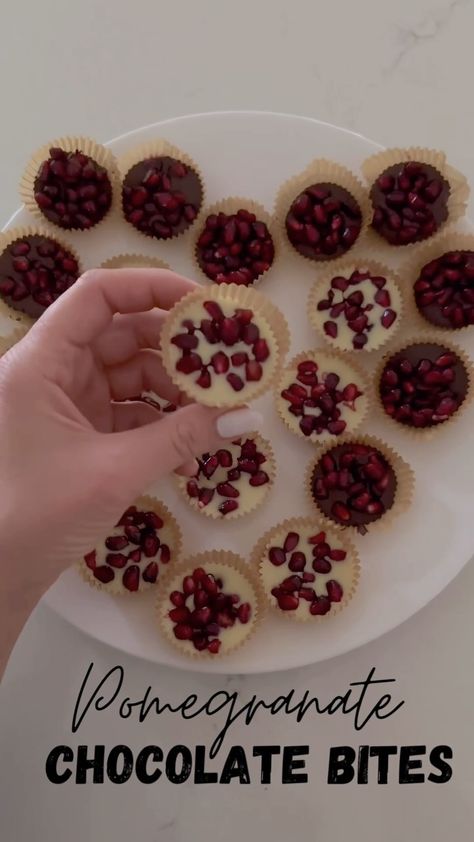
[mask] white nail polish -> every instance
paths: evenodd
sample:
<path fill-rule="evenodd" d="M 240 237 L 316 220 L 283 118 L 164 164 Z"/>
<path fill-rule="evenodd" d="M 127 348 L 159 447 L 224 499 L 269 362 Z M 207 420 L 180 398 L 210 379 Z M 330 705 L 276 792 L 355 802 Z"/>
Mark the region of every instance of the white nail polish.
<path fill-rule="evenodd" d="M 261 413 L 247 408 L 237 409 L 220 416 L 217 420 L 216 425 L 218 433 L 222 438 L 229 438 L 250 432 L 258 431 L 263 426 L 263 417 Z"/>

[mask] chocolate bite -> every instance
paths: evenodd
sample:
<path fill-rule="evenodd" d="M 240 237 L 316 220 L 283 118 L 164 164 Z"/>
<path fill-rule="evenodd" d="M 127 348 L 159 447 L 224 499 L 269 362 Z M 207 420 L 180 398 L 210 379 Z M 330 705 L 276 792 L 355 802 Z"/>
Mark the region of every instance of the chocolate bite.
<path fill-rule="evenodd" d="M 159 239 L 168 239 L 184 232 L 195 220 L 201 207 L 203 195 L 202 185 L 198 174 L 190 165 L 170 156 L 155 156 L 139 162 L 130 168 L 124 179 L 122 190 L 122 205 L 125 219 L 143 234 Z"/>
<path fill-rule="evenodd" d="M 445 422 L 457 411 L 465 399 L 468 389 L 468 376 L 463 361 L 456 353 L 440 344 L 428 343 L 421 343 L 411 345 L 394 355 L 387 361 L 380 378 L 379 393 L 385 412 L 401 424 L 418 428 L 432 427 Z"/>
<path fill-rule="evenodd" d="M 0 255 L 0 295 L 9 306 L 35 319 L 39 318 L 47 307 L 51 304 L 76 281 L 80 273 L 78 262 L 75 256 L 52 238 L 39 235 L 29 235 L 17 239 L 7 246 Z"/>
<path fill-rule="evenodd" d="M 448 203 L 450 192 L 450 185 L 436 169 L 428 164 L 411 161 L 390 166 L 379 176 L 371 188 L 370 195 L 374 210 L 372 226 L 386 241 L 393 245 L 404 245 L 424 240 L 434 234 L 448 217 Z"/>
<path fill-rule="evenodd" d="M 353 246 L 359 236 L 362 224 L 362 213 L 359 204 L 349 191 L 339 185 L 328 183 L 318 183 L 309 186 L 295 198 L 286 216 L 285 223 L 288 238 L 295 249 L 304 256 L 316 261 L 324 261 L 341 256 Z"/>
<path fill-rule="evenodd" d="M 394 470 L 385 456 L 374 446 L 352 442 L 348 442 L 334 447 L 326 452 L 315 465 L 311 477 L 311 490 L 314 499 L 322 513 L 338 524 L 357 528 L 362 534 L 366 532 L 366 526 L 380 519 L 394 504 L 397 482 Z"/>
<path fill-rule="evenodd" d="M 79 150 L 68 152 L 58 147 L 54 147 L 49 150 L 50 156 L 41 165 L 34 183 L 34 198 L 43 215 L 51 222 L 64 229 L 86 230 L 91 228 L 103 219 L 111 207 L 112 199 L 112 184 L 106 169 L 89 156 Z"/>
<path fill-rule="evenodd" d="M 446 252 L 423 266 L 414 287 L 416 305 L 422 316 L 429 322 L 438 327 L 456 329 L 474 324 L 474 251 L 466 250 Z"/>
<path fill-rule="evenodd" d="M 241 208 L 235 214 L 218 213 L 209 215 L 204 223 L 204 227 L 197 241 L 196 250 L 196 257 L 200 267 L 206 276 L 217 283 L 235 283 L 248 286 L 269 269 L 274 260 L 275 250 L 273 240 L 266 223 L 257 219 L 257 215 Z"/>

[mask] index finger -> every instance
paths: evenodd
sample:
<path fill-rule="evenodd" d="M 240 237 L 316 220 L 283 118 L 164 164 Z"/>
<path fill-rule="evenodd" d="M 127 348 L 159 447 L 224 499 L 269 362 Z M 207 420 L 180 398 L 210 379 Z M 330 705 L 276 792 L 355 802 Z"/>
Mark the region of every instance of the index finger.
<path fill-rule="evenodd" d="M 37 325 L 47 332 L 50 339 L 57 340 L 66 340 L 80 346 L 88 345 L 98 337 L 110 324 L 115 313 L 136 313 L 150 310 L 156 307 L 163 309 L 170 309 L 174 303 L 197 286 L 194 282 L 169 270 L 153 268 L 140 268 L 134 269 L 125 268 L 121 269 L 96 269 L 88 271 L 44 313 Z"/>

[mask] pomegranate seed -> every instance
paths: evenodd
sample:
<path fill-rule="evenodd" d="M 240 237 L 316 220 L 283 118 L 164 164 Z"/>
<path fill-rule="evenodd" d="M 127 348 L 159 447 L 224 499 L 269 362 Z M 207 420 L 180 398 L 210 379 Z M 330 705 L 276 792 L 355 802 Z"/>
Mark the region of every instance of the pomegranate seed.
<path fill-rule="evenodd" d="M 194 498 L 198 497 L 199 493 L 199 487 L 196 481 L 197 480 L 189 480 L 186 487 L 188 495 L 192 498 Z"/>
<path fill-rule="evenodd" d="M 170 341 L 177 347 L 181 349 L 190 350 L 197 348 L 198 344 L 198 339 L 195 335 L 187 333 L 189 334 L 180 334 L 173 337 Z"/>
<path fill-rule="evenodd" d="M 209 504 L 212 500 L 214 496 L 214 489 L 210 488 L 202 488 L 199 493 L 199 506 L 202 508 Z"/>
<path fill-rule="evenodd" d="M 166 564 L 170 561 L 171 557 L 171 551 L 168 545 L 164 544 L 161 544 L 160 551 L 160 561 L 164 564 Z"/>
<path fill-rule="evenodd" d="M 186 596 L 194 593 L 195 589 L 195 582 L 192 576 L 188 576 L 183 579 L 183 591 Z"/>
<path fill-rule="evenodd" d="M 299 598 L 288 593 L 283 593 L 278 596 L 277 600 L 279 608 L 284 611 L 288 611 L 297 610 L 299 603 Z"/>
<path fill-rule="evenodd" d="M 108 549 L 113 550 L 120 550 L 127 546 L 129 542 L 128 543 L 127 537 L 123 536 L 114 536 L 108 537 L 105 541 L 105 545 Z"/>
<path fill-rule="evenodd" d="M 209 372 L 207 368 L 203 367 L 200 376 L 196 379 L 196 384 L 205 389 L 210 388 L 211 384 L 211 377 Z"/>
<path fill-rule="evenodd" d="M 323 543 L 326 541 L 326 534 L 323 530 L 315 535 L 308 538 L 308 543 L 312 544 L 316 544 Z"/>
<path fill-rule="evenodd" d="M 137 565 L 132 565 L 124 571 L 122 578 L 122 583 L 126 589 L 133 592 L 138 590 L 139 587 L 140 569 Z"/>
<path fill-rule="evenodd" d="M 177 591 L 173 591 L 170 595 L 170 600 L 172 604 L 176 607 L 183 607 L 185 604 L 185 597 L 181 592 Z"/>
<path fill-rule="evenodd" d="M 351 515 L 349 510 L 346 505 L 339 501 L 334 503 L 331 510 L 332 514 L 336 519 L 345 523 L 349 523 L 351 519 Z"/>
<path fill-rule="evenodd" d="M 175 636 L 178 640 L 191 640 L 193 635 L 193 631 L 191 626 L 186 624 L 179 624 L 174 627 L 173 632 Z"/>
<path fill-rule="evenodd" d="M 299 535 L 294 532 L 289 532 L 285 540 L 283 548 L 285 552 L 290 552 L 295 549 L 299 542 Z"/>
<path fill-rule="evenodd" d="M 207 648 L 210 653 L 212 654 L 216 654 L 218 653 L 221 646 L 221 641 L 217 640 L 219 639 L 214 639 L 207 644 Z"/>
<path fill-rule="evenodd" d="M 299 572 L 303 571 L 306 563 L 306 558 L 303 552 L 294 552 L 291 556 L 290 560 L 288 564 L 289 569 L 293 572 Z"/>
<path fill-rule="evenodd" d="M 322 615 L 327 614 L 330 609 L 331 605 L 329 598 L 324 596 L 320 596 L 311 604 L 310 609 L 310 613 L 313 615 Z"/>
<path fill-rule="evenodd" d="M 340 602 L 343 595 L 343 591 L 342 587 L 336 580 L 331 580 L 326 583 L 326 588 L 328 596 L 331 602 Z"/>
<path fill-rule="evenodd" d="M 249 622 L 251 614 L 251 607 L 249 603 L 242 603 L 239 607 L 237 611 L 237 615 L 239 620 L 242 624 L 246 624 Z"/>
<path fill-rule="evenodd" d="M 96 566 L 96 551 L 94 550 L 84 556 L 84 559 L 86 564 L 89 569 L 93 570 Z"/>
<path fill-rule="evenodd" d="M 245 369 L 245 373 L 247 381 L 258 381 L 261 379 L 263 371 L 262 372 L 262 367 L 259 362 L 255 361 L 251 361 L 246 364 Z"/>
<path fill-rule="evenodd" d="M 263 471 L 258 471 L 254 475 L 250 477 L 249 481 L 249 485 L 253 487 L 257 487 L 265 484 L 269 482 L 269 477 L 267 473 Z"/>
<path fill-rule="evenodd" d="M 150 562 L 143 572 L 143 577 L 144 581 L 151 583 L 155 583 L 157 579 L 158 575 L 158 566 L 156 562 Z"/>
<path fill-rule="evenodd" d="M 106 558 L 106 562 L 113 567 L 118 568 L 124 568 L 126 565 L 128 560 L 126 556 L 120 553 L 110 553 L 112 554 L 107 554 Z"/>
<path fill-rule="evenodd" d="M 218 509 L 221 514 L 225 516 L 231 512 L 236 510 L 238 508 L 238 504 L 236 500 L 228 499 L 219 504 Z"/>
<path fill-rule="evenodd" d="M 213 320 L 220 322 L 224 319 L 224 315 L 218 303 L 214 301 L 207 301 L 202 304 Z"/>
<path fill-rule="evenodd" d="M 226 482 L 222 483 L 218 483 L 217 488 L 217 492 L 222 496 L 230 497 L 231 498 L 235 498 L 239 496 L 240 492 L 233 486 L 229 483 Z"/>
<path fill-rule="evenodd" d="M 345 559 L 348 553 L 344 550 L 336 549 L 331 549 L 329 555 L 330 559 L 334 561 L 341 561 Z"/>
<path fill-rule="evenodd" d="M 230 373 L 225 377 L 234 391 L 241 391 L 244 387 L 244 382 L 239 376 L 234 373 Z"/>
<path fill-rule="evenodd" d="M 183 357 L 177 361 L 176 366 L 176 370 L 184 374 L 190 374 L 200 370 L 202 366 L 202 362 L 200 356 L 191 352 L 189 355 Z"/>
<path fill-rule="evenodd" d="M 312 563 L 312 566 L 315 572 L 322 574 L 326 574 L 330 572 L 332 568 L 331 563 L 327 560 L 323 558 L 315 558 Z"/>
<path fill-rule="evenodd" d="M 211 360 L 211 364 L 213 367 L 216 374 L 222 374 L 227 372 L 229 368 L 229 360 L 227 356 L 222 352 L 218 352 L 212 356 Z"/>
<path fill-rule="evenodd" d="M 101 565 L 103 566 L 96 567 L 93 572 L 95 577 L 102 583 L 106 584 L 110 582 L 115 578 L 115 574 L 112 568 L 106 565 Z"/>
<path fill-rule="evenodd" d="M 232 454 L 227 450 L 221 449 L 217 451 L 216 456 L 220 465 L 223 467 L 230 467 L 232 464 Z"/>
<path fill-rule="evenodd" d="M 286 558 L 283 549 L 276 547 L 272 547 L 269 552 L 269 559 L 274 566 L 279 566 L 285 563 Z"/>

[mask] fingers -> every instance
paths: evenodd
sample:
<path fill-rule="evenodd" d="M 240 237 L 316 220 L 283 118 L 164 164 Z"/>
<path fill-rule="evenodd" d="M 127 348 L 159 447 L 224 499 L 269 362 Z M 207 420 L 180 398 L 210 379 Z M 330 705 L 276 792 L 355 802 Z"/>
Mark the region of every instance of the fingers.
<path fill-rule="evenodd" d="M 149 405 L 135 401 L 128 403 L 118 403 L 112 404 L 113 422 L 113 431 L 119 432 L 136 429 L 157 421 L 162 417 L 157 409 L 155 409 Z M 196 474 L 199 466 L 196 459 L 191 459 L 176 469 L 176 473 L 181 475 L 190 477 Z"/>
<path fill-rule="evenodd" d="M 140 396 L 143 391 L 152 391 L 172 403 L 179 404 L 181 396 L 179 388 L 172 383 L 164 368 L 160 358 L 156 352 L 151 350 L 140 350 L 135 356 L 125 362 L 109 367 L 105 371 L 109 386 L 112 399 L 118 401 Z"/>
<path fill-rule="evenodd" d="M 163 417 L 157 424 L 150 424 L 138 430 L 132 430 L 107 436 L 104 446 L 107 450 L 106 456 L 126 480 L 131 492 L 138 494 L 159 478 L 188 463 L 203 453 L 217 449 L 226 441 L 257 429 L 262 421 L 261 415 L 247 408 L 240 409 L 224 413 L 220 410 L 193 404 Z"/>
<path fill-rule="evenodd" d="M 165 310 L 156 309 L 134 314 L 116 314 L 108 328 L 94 341 L 94 351 L 104 365 L 109 366 L 115 365 L 131 358 L 141 349 L 147 348 L 158 350 L 160 346 L 160 334 L 162 326 L 167 314 Z"/>
<path fill-rule="evenodd" d="M 41 331 L 48 337 L 48 342 L 58 346 L 65 342 L 82 346 L 90 344 L 100 336 L 112 322 L 113 316 L 117 313 L 140 313 L 156 307 L 167 310 L 184 295 L 196 288 L 194 282 L 168 270 L 151 268 L 127 269 L 114 270 L 96 269 L 87 272 L 43 314 L 32 330 Z"/>

